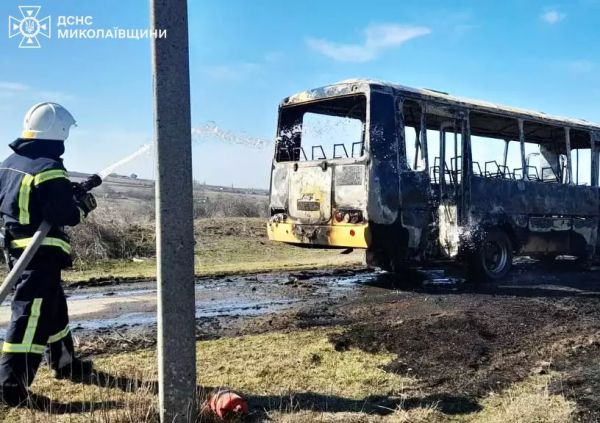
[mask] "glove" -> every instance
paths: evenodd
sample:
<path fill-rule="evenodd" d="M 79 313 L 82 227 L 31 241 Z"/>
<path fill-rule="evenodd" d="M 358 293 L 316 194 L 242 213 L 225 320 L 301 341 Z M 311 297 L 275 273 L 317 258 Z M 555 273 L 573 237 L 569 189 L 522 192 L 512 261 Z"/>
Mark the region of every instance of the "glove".
<path fill-rule="evenodd" d="M 85 193 L 77 198 L 77 205 L 83 212 L 85 217 L 98 206 L 95 198 L 92 193 Z"/>
<path fill-rule="evenodd" d="M 73 191 L 73 195 L 76 201 L 78 201 L 80 197 L 84 196 L 87 192 L 82 186 L 81 183 L 75 182 L 71 182 L 71 184 Z"/>

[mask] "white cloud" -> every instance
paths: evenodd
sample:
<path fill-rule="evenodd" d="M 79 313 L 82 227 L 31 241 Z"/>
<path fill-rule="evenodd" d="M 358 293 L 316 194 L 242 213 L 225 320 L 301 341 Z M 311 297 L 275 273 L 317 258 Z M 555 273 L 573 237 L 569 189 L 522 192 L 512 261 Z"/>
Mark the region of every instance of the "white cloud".
<path fill-rule="evenodd" d="M 566 17 L 566 14 L 562 13 L 557 10 L 553 9 L 549 10 L 548 10 L 541 15 L 541 19 L 545 22 L 551 25 L 558 23 Z"/>
<path fill-rule="evenodd" d="M 340 43 L 318 38 L 308 38 L 306 41 L 308 46 L 312 49 L 320 53 L 337 61 L 344 62 L 366 62 L 375 59 L 384 50 L 397 47 L 412 39 L 430 34 L 431 30 L 427 27 L 390 24 L 379 24 L 375 25 L 370 25 L 363 30 L 364 42 L 361 44 L 348 44 Z"/>

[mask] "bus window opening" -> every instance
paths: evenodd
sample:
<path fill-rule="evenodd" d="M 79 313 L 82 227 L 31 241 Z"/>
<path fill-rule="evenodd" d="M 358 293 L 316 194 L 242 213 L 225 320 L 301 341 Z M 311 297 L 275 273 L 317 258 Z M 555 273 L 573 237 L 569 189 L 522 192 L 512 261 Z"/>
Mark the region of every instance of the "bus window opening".
<path fill-rule="evenodd" d="M 283 107 L 281 111 L 277 142 L 276 158 L 278 162 L 291 161 L 316 161 L 330 159 L 361 158 L 365 152 L 365 138 L 366 100 L 364 96 L 351 96 L 322 101 L 299 106 Z"/>

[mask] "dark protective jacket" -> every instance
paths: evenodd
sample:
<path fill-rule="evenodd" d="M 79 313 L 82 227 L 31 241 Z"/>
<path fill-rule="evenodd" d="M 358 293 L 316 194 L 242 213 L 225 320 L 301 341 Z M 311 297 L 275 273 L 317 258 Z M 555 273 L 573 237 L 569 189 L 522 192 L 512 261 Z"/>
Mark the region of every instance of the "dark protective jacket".
<path fill-rule="evenodd" d="M 61 157 L 64 152 L 64 145 L 63 141 L 18 139 L 9 145 L 14 152 L 0 166 L 0 214 L 8 231 L 13 238 L 10 245 L 12 255 L 17 256 L 27 246 L 35 232 L 44 219 L 53 226 L 43 243 L 35 259 L 56 260 L 63 268 L 71 265 L 70 252 L 70 240 L 62 227 L 77 225 L 83 218 L 83 212 L 77 205 L 73 196 L 73 190 Z"/>

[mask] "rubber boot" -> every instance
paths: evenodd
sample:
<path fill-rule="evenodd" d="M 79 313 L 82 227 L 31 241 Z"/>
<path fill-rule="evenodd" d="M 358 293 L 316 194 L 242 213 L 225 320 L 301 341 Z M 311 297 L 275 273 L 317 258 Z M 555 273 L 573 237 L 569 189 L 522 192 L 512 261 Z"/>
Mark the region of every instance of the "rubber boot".
<path fill-rule="evenodd" d="M 70 363 L 56 370 L 55 371 L 55 379 L 61 379 L 70 380 L 76 382 L 86 382 L 90 381 L 94 373 L 93 364 L 91 361 L 86 361 L 75 358 Z"/>

